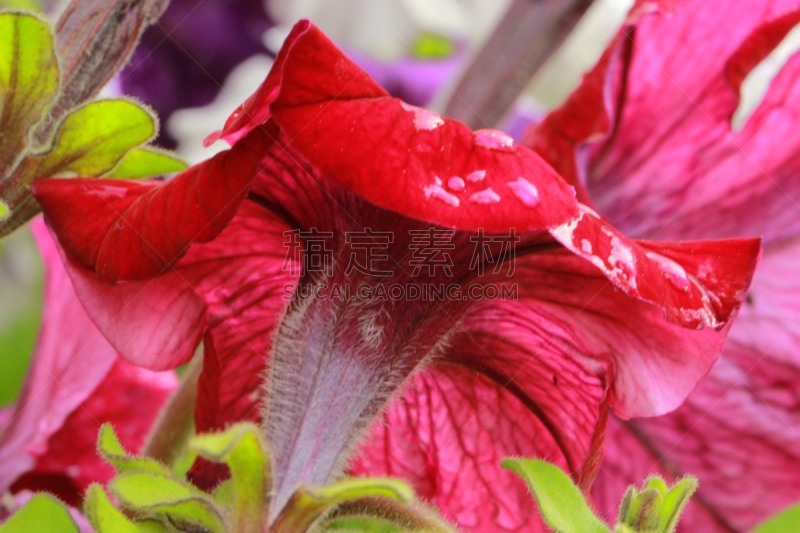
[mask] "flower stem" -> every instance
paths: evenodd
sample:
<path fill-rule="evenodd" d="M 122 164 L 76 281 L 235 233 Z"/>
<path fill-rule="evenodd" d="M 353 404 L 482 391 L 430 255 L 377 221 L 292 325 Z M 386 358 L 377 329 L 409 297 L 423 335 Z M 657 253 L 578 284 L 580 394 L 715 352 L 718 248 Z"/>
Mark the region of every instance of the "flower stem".
<path fill-rule="evenodd" d="M 163 409 L 150 431 L 141 452 L 142 454 L 160 461 L 168 465 L 172 464 L 181 452 L 187 440 L 191 437 L 194 419 L 194 411 L 197 395 L 198 381 L 203 365 L 203 354 L 197 354 L 188 365 L 183 375 L 179 386 Z"/>
<path fill-rule="evenodd" d="M 542 67 L 556 49 L 561 45 L 591 4 L 593 0 L 514 0 L 480 52 L 475 57 L 450 96 L 444 110 L 445 115 L 462 121 L 474 128 L 497 127 L 538 70 Z"/>

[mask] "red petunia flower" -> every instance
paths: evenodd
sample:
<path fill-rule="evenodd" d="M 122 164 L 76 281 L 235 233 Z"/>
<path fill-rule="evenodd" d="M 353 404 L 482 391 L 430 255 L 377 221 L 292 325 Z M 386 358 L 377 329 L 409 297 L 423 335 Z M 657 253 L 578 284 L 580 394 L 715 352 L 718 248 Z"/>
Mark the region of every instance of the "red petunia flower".
<path fill-rule="evenodd" d="M 712 2 L 684 0 L 660 6 L 668 12 L 638 19 L 644 8 L 667 2 L 640 2 L 626 27 L 611 44 L 601 60 L 563 107 L 553 112 L 529 132 L 526 141 L 583 191 L 579 196 L 629 234 L 644 238 L 723 238 L 734 235 L 763 235 L 765 252 L 748 299 L 730 336 L 722 358 L 680 410 L 656 419 L 621 421 L 613 418 L 608 429 L 606 459 L 593 492 L 597 503 L 610 515 L 614 513 L 627 485 L 655 470 L 669 477 L 689 473 L 699 476 L 700 488 L 681 523 L 687 531 L 717 531 L 746 530 L 800 498 L 800 403 L 795 390 L 800 371 L 800 284 L 796 266 L 800 258 L 800 138 L 797 134 L 800 93 L 800 56 L 794 55 L 773 80 L 763 100 L 738 132 L 731 127 L 744 79 L 800 21 L 800 6 L 796 1 Z"/>
<path fill-rule="evenodd" d="M 121 438 L 129 449 L 137 449 L 177 381 L 174 373 L 156 373 L 133 365 L 121 358 L 90 320 L 76 296 L 55 243 L 40 219 L 32 225 L 45 267 L 45 303 L 42 329 L 23 391 L 16 405 L 4 413 L 0 429 L 0 493 L 33 490 L 53 492 L 72 505 L 79 505 L 84 489 L 93 481 L 104 481 L 111 478 L 115 471 L 96 454 L 97 431 L 102 423 L 109 422 L 119 429 Z"/>
<path fill-rule="evenodd" d="M 231 141 L 233 148 L 165 183 L 131 183 L 102 180 L 38 180 L 33 189 L 68 259 L 71 276 L 86 309 L 114 346 L 131 361 L 154 368 L 170 368 L 188 361 L 201 337 L 206 349 L 196 416 L 200 432 L 243 419 L 262 420 L 272 447 L 274 480 L 273 517 L 299 483 L 321 484 L 344 471 L 402 476 L 464 529 L 515 529 L 538 522 L 523 484 L 498 466 L 508 454 L 544 457 L 561 464 L 586 487 L 595 475 L 609 406 L 621 417 L 661 414 L 677 407 L 716 360 L 735 310 L 744 298 L 760 250 L 757 239 L 671 243 L 630 240 L 576 200 L 572 189 L 537 155 L 496 130 L 479 131 L 392 98 L 307 21 L 295 26 L 263 85 L 214 137 Z M 386 237 L 374 272 L 349 271 L 350 259 L 362 250 L 353 236 Z M 451 260 L 417 264 L 421 236 L 445 236 Z M 436 298 L 391 297 L 391 288 L 444 285 L 454 289 Z M 474 298 L 476 287 L 516 290 L 516 299 Z M 514 255 L 490 237 L 507 236 L 513 229 L 518 237 Z M 475 243 L 486 239 L 487 258 L 474 262 Z M 322 265 L 312 265 L 313 250 L 330 252 Z M 316 248 L 307 246 L 320 234 L 328 239 Z"/>

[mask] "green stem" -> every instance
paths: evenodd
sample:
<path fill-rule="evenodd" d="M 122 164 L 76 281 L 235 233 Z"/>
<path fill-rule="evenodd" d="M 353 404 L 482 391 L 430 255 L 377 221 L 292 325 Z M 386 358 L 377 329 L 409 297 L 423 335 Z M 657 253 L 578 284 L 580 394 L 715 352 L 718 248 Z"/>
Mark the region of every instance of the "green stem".
<path fill-rule="evenodd" d="M 198 354 L 188 365 L 178 388 L 173 394 L 155 422 L 148 436 L 142 449 L 142 454 L 160 461 L 168 465 L 172 464 L 184 448 L 186 443 L 193 433 L 194 411 L 198 390 L 198 382 L 203 364 L 202 354 Z"/>

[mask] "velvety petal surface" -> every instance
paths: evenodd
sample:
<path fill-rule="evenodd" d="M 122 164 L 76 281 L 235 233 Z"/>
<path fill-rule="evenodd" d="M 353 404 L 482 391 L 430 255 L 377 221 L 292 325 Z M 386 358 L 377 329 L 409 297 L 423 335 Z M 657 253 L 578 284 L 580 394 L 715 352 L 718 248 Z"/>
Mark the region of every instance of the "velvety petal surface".
<path fill-rule="evenodd" d="M 691 473 L 700 477 L 700 488 L 682 521 L 684 531 L 716 531 L 747 530 L 776 512 L 800 499 L 800 444 L 800 400 L 795 385 L 800 376 L 796 348 L 800 340 L 800 309 L 797 298 L 800 287 L 795 271 L 800 254 L 800 242 L 796 241 L 767 252 L 754 282 L 748 304 L 743 307 L 721 358 L 709 375 L 679 410 L 661 418 L 610 423 L 606 443 L 606 459 L 593 491 L 597 504 L 609 514 L 617 503 L 626 485 L 652 471 L 660 471 L 670 476 Z"/>

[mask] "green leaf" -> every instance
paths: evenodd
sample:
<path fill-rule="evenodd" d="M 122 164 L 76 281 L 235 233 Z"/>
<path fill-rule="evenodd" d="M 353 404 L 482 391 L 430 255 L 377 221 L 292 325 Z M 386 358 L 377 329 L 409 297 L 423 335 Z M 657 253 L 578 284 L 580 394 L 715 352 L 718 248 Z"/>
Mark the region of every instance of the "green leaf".
<path fill-rule="evenodd" d="M 185 528 L 202 528 L 213 533 L 226 531 L 221 513 L 207 495 L 190 485 L 167 476 L 145 472 L 128 472 L 115 478 L 109 483 L 108 488 L 122 506 L 145 516 L 153 516 L 165 522 Z"/>
<path fill-rule="evenodd" d="M 660 530 L 664 532 L 670 532 L 674 531 L 682 513 L 689 501 L 691 497 L 696 491 L 698 487 L 698 482 L 697 478 L 690 476 L 686 476 L 678 481 L 664 496 L 662 505 L 660 525 Z"/>
<path fill-rule="evenodd" d="M 56 531 L 60 533 L 79 533 L 79 530 L 66 507 L 57 499 L 47 494 L 39 493 L 33 496 L 23 507 L 4 523 L 0 525 L 0 533 L 30 533 L 44 531 Z"/>
<path fill-rule="evenodd" d="M 134 102 L 122 99 L 111 99 L 92 102 L 76 109 L 69 114 L 60 125 L 51 149 L 46 153 L 35 156 L 37 167 L 35 171 L 36 176 L 53 176 L 58 174 L 71 173 L 81 176 L 99 176 L 113 169 L 129 151 L 151 140 L 157 132 L 157 121 L 149 111 Z"/>
<path fill-rule="evenodd" d="M 635 493 L 629 492 L 632 498 L 628 499 L 627 493 L 625 499 L 627 503 L 622 504 L 626 512 L 624 517 L 620 514 L 619 522 L 628 526 L 634 531 L 644 531 L 651 532 L 660 531 L 659 526 L 662 514 L 661 515 L 663 499 L 661 494 L 658 490 L 649 488 Z"/>
<path fill-rule="evenodd" d="M 661 476 L 651 476 L 644 482 L 644 488 L 640 490 L 633 486 L 629 486 L 619 510 L 617 529 L 625 531 L 671 533 L 675 528 L 682 512 L 698 485 L 697 478 L 689 476 L 680 479 L 671 489 Z"/>
<path fill-rule="evenodd" d="M 128 152 L 114 169 L 107 173 L 105 177 L 124 179 L 137 179 L 174 173 L 187 169 L 188 165 L 173 154 L 150 147 L 134 148 Z"/>
<path fill-rule="evenodd" d="M 164 465 L 150 458 L 131 456 L 126 452 L 110 424 L 106 423 L 101 426 L 98 437 L 98 452 L 102 458 L 112 465 L 118 473 L 122 473 L 136 471 L 149 472 L 170 476 L 170 470 Z"/>
<path fill-rule="evenodd" d="M 344 503 L 335 509 L 320 525 L 319 530 L 383 533 L 405 532 L 434 533 L 455 533 L 457 530 L 444 520 L 435 509 L 426 506 L 418 502 L 404 502 L 383 498 L 365 498 Z"/>
<path fill-rule="evenodd" d="M 437 59 L 442 59 L 450 57 L 455 53 L 455 47 L 453 41 L 445 36 L 431 33 L 421 33 L 413 45 L 411 50 L 412 56 L 422 59 L 432 60 Z"/>
<path fill-rule="evenodd" d="M 784 510 L 770 518 L 755 528 L 752 533 L 784 533 L 792 531 L 800 531 L 800 505 L 794 505 Z"/>
<path fill-rule="evenodd" d="M 546 523 L 554 530 L 561 533 L 606 533 L 610 531 L 608 526 L 594 514 L 580 490 L 562 469 L 548 462 L 534 459 L 508 458 L 501 462 L 503 467 L 516 473 L 523 478 L 536 499 L 541 514 Z"/>
<path fill-rule="evenodd" d="M 322 529 L 329 531 L 341 531 L 365 533 L 403 533 L 405 530 L 399 526 L 376 517 L 351 517 L 332 520 L 324 524 Z"/>
<path fill-rule="evenodd" d="M 101 486 L 97 484 L 92 484 L 87 491 L 84 504 L 84 513 L 98 533 L 159 533 L 169 531 L 163 524 L 150 520 L 139 522 L 134 522 L 114 506 Z"/>
<path fill-rule="evenodd" d="M 260 436 L 260 432 L 256 425 L 241 422 L 221 433 L 200 435 L 192 439 L 190 448 L 201 456 L 213 461 L 226 463 L 231 471 L 230 488 L 220 494 L 224 502 L 229 502 L 233 512 L 234 530 L 257 530 L 265 519 L 264 514 L 268 507 L 267 492 L 270 485 L 270 466 L 266 446 Z"/>
<path fill-rule="evenodd" d="M 0 133 L 0 177 L 6 174 L 28 144 L 28 135 L 32 127 L 41 120 L 58 91 L 59 75 L 50 27 L 47 23 L 32 15 L 19 13 L 1 13 L 0 18 L 0 103 Z"/>
<path fill-rule="evenodd" d="M 281 532 L 306 531 L 316 522 L 341 504 L 362 499 L 382 499 L 404 503 L 411 503 L 415 501 L 413 491 L 405 482 L 387 478 L 347 478 L 325 487 L 304 487 L 297 490 L 274 523 L 274 532 Z"/>
<path fill-rule="evenodd" d="M 11 212 L 9 207 L 5 202 L 0 199 L 0 220 L 2 220 L 6 218 L 10 215 L 10 211 Z"/>

